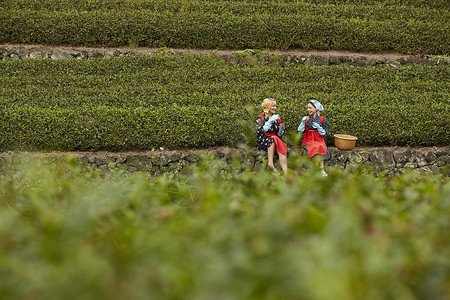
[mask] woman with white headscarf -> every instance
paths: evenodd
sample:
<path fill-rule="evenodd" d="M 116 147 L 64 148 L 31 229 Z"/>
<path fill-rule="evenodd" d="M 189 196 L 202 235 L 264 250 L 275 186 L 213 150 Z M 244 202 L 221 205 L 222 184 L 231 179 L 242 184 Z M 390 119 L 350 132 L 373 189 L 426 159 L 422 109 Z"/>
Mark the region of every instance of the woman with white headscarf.
<path fill-rule="evenodd" d="M 317 100 L 313 99 L 308 102 L 307 108 L 308 116 L 303 117 L 298 127 L 297 132 L 301 132 L 304 133 L 302 145 L 304 146 L 304 154 L 306 154 L 312 159 L 316 154 L 322 157 L 321 165 L 322 175 L 325 176 L 329 176 L 324 170 L 324 161 L 326 161 L 328 157 L 328 152 L 327 147 L 325 143 L 324 137 L 329 134 L 329 121 L 324 117 L 319 114 L 324 110 L 322 104 Z"/>
<path fill-rule="evenodd" d="M 280 165 L 285 175 L 288 171 L 287 162 L 287 145 L 280 139 L 283 137 L 285 129 L 285 123 L 281 121 L 281 118 L 276 114 L 276 100 L 271 98 L 265 98 L 261 105 L 263 112 L 257 116 L 255 123 L 257 142 L 257 149 L 260 150 L 267 151 L 268 155 L 268 168 L 275 170 L 273 159 L 276 152 L 278 154 Z"/>

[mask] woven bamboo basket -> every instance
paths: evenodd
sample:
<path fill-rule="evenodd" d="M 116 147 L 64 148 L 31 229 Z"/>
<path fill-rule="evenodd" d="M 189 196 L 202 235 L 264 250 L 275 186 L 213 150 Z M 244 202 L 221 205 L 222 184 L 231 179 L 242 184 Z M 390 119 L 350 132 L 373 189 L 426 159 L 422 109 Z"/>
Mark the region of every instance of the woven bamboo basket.
<path fill-rule="evenodd" d="M 334 136 L 335 142 L 335 146 L 340 150 L 344 150 L 348 151 L 352 150 L 355 146 L 357 138 L 357 137 L 349 135 L 339 134 L 335 134 Z"/>

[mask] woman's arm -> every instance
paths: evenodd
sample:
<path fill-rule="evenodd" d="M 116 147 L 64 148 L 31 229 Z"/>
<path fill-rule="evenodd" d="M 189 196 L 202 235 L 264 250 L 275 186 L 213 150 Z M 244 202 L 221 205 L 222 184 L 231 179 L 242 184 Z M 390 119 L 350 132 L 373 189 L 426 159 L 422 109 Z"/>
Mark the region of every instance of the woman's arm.
<path fill-rule="evenodd" d="M 261 116 L 257 116 L 257 118 L 255 119 L 254 126 L 254 130 L 256 131 L 260 131 L 258 130 L 262 129 L 263 124 L 264 126 L 264 121 L 259 117 Z"/>
<path fill-rule="evenodd" d="M 325 136 L 329 134 L 329 124 L 328 120 L 324 117 L 323 123 L 320 123 L 314 122 L 312 125 L 317 131 L 321 136 Z"/>
<path fill-rule="evenodd" d="M 264 121 L 258 116 L 255 121 L 254 127 L 256 138 L 256 140 L 257 144 L 261 144 L 265 135 L 265 131 L 263 129 Z"/>
<path fill-rule="evenodd" d="M 284 136 L 285 130 L 285 124 L 280 118 L 280 122 L 276 125 L 278 125 L 278 131 L 277 133 L 278 137 L 282 138 Z"/>
<path fill-rule="evenodd" d="M 303 117 L 298 127 L 297 132 L 302 132 L 302 134 L 305 130 L 305 125 L 307 117 L 305 117 L 307 116 Z"/>
<path fill-rule="evenodd" d="M 330 133 L 330 125 L 328 119 L 324 117 L 324 121 L 322 127 L 324 129 L 325 133 L 325 135 L 329 135 Z"/>
<path fill-rule="evenodd" d="M 279 117 L 277 116 L 279 115 L 273 115 L 269 118 L 268 122 L 267 120 L 263 126 L 263 128 L 265 132 L 269 131 L 269 130 L 272 126 L 272 125 L 275 121 L 276 123 Z"/>

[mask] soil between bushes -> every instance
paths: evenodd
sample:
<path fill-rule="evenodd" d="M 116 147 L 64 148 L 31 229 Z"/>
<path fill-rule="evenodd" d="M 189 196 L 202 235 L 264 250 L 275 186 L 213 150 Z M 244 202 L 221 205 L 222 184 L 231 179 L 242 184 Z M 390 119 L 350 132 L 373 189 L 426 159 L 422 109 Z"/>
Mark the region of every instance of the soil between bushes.
<path fill-rule="evenodd" d="M 402 57 L 407 57 L 422 58 L 421 54 L 416 56 L 398 53 L 379 53 L 361 52 L 339 51 L 335 50 L 331 51 L 307 51 L 299 49 L 281 50 L 267 50 L 261 49 L 268 52 L 271 54 L 294 55 L 298 57 L 303 56 L 311 56 L 311 55 L 327 57 L 345 56 L 352 57 L 365 57 L 368 59 L 388 59 L 392 61 L 396 61 Z M 147 54 L 156 52 L 161 48 L 141 47 L 94 47 L 62 46 L 41 45 L 19 44 L 0 44 L 0 47 L 8 50 L 22 50 L 29 54 L 30 52 L 42 50 L 48 50 L 54 52 L 70 51 L 75 49 L 88 51 L 99 50 L 106 52 L 118 50 L 125 52 L 133 52 Z M 173 51 L 177 54 L 203 54 L 230 55 L 239 50 L 235 49 L 231 50 L 199 49 L 178 49 L 174 48 Z"/>

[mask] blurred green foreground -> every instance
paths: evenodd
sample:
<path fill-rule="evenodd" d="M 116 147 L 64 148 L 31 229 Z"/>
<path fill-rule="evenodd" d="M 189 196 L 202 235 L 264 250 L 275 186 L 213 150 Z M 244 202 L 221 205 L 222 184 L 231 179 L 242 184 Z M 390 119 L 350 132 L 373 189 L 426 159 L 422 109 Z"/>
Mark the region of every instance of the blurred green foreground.
<path fill-rule="evenodd" d="M 223 172 L 221 162 L 207 160 L 188 175 L 150 177 L 143 173 L 127 175 L 116 173 L 103 174 L 78 164 L 76 159 L 68 157 L 48 163 L 35 159 L 13 172 L 4 169 L 0 178 L 0 294 L 3 299 L 334 299 L 396 299 L 450 299 L 450 184 L 447 177 L 438 174 L 425 176 L 417 173 L 408 173 L 391 178 L 376 177 L 362 168 L 351 172 L 328 169 L 329 176 L 323 179 L 313 165 L 294 166 L 291 174 L 286 177 L 273 175 L 263 170 L 256 172 Z"/>

